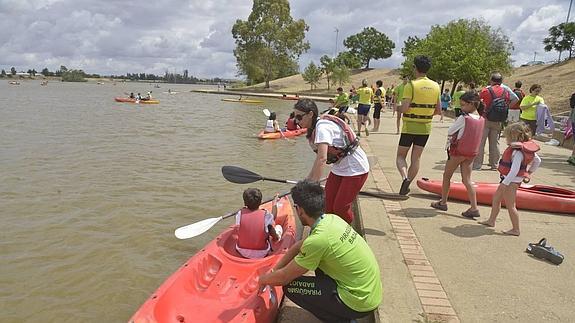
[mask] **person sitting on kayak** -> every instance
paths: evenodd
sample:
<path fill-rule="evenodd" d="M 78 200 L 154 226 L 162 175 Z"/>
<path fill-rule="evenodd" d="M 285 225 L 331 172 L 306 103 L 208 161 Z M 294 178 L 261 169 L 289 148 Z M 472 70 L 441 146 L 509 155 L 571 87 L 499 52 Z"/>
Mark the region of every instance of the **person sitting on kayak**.
<path fill-rule="evenodd" d="M 266 125 L 264 129 L 264 133 L 272 133 L 280 131 L 279 123 L 277 122 L 276 117 L 277 119 L 276 114 L 275 112 L 271 112 L 266 123 Z"/>
<path fill-rule="evenodd" d="M 493 197 L 491 212 L 489 219 L 480 223 L 489 227 L 494 227 L 496 219 L 500 211 L 501 205 L 501 201 L 504 200 L 512 223 L 512 229 L 502 233 L 519 237 L 520 233 L 518 212 L 515 203 L 517 190 L 522 182 L 528 182 L 532 173 L 537 170 L 541 162 L 541 158 L 536 153 L 540 148 L 536 143 L 531 140 L 531 134 L 529 126 L 521 121 L 507 126 L 504 131 L 508 146 L 501 158 L 498 169 L 502 180 Z"/>
<path fill-rule="evenodd" d="M 472 219 L 480 215 L 477 206 L 476 192 L 471 180 L 472 166 L 474 158 L 478 153 L 485 124 L 485 119 L 482 117 L 485 106 L 481 100 L 479 94 L 474 91 L 469 91 L 461 95 L 459 100 L 461 113 L 448 130 L 448 142 L 447 153 L 448 159 L 444 168 L 441 199 L 439 201 L 431 203 L 431 207 L 444 211 L 448 211 L 447 202 L 452 177 L 457 168 L 460 168 L 462 181 L 466 188 L 470 203 L 470 208 L 462 213 L 462 216 Z"/>
<path fill-rule="evenodd" d="M 142 97 L 140 93 L 137 93 L 136 100 L 141 101 L 142 99 Z"/>
<path fill-rule="evenodd" d="M 153 92 L 149 91 L 148 91 L 145 98 L 140 99 L 142 100 L 146 100 L 144 101 L 152 100 L 152 96 L 151 93 Z"/>
<path fill-rule="evenodd" d="M 347 223 L 337 215 L 324 213 L 324 191 L 318 182 L 306 180 L 297 183 L 291 190 L 295 211 L 302 224 L 311 228 L 311 232 L 308 237 L 295 243 L 270 272 L 260 275 L 258 281 L 260 288 L 268 285 L 275 286 L 283 286 L 284 295 L 301 307 L 309 311 L 323 322 L 347 322 L 369 315 L 382 302 L 382 286 L 378 262 L 365 240 Z M 302 276 L 309 271 L 315 271 L 315 276 Z"/>
<path fill-rule="evenodd" d="M 277 208 L 278 196 L 275 197 L 272 203 L 272 213 L 264 209 L 259 209 L 262 199 L 262 194 L 260 190 L 256 188 L 248 188 L 243 193 L 243 198 L 245 206 L 236 215 L 236 225 L 239 225 L 238 232 L 238 241 L 236 245 L 236 249 L 243 257 L 252 259 L 265 257 L 270 252 L 271 246 L 268 240 L 270 235 L 275 242 L 281 239 L 281 226 L 274 226 L 274 221 L 277 216 Z"/>
<path fill-rule="evenodd" d="M 135 99 L 134 93 L 132 92 L 131 91 L 129 98 L 131 99 Z"/>
<path fill-rule="evenodd" d="M 286 126 L 286 130 L 291 131 L 296 130 L 300 128 L 297 124 L 295 120 L 295 113 L 293 112 L 291 112 L 285 124 Z"/>

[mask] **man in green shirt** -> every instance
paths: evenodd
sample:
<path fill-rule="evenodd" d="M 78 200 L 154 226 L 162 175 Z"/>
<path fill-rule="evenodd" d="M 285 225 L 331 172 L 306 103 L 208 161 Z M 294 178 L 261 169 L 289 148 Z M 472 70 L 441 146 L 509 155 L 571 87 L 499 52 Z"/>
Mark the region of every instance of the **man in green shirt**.
<path fill-rule="evenodd" d="M 454 108 L 455 115 L 457 118 L 460 114 L 461 116 L 461 110 L 460 97 L 466 92 L 464 91 L 463 90 L 463 86 L 458 84 L 456 92 L 453 94 L 452 101 L 451 101 Z"/>
<path fill-rule="evenodd" d="M 350 124 L 350 120 L 349 117 L 347 117 L 346 113 L 349 107 L 349 98 L 348 94 L 344 92 L 342 87 L 337 88 L 337 94 L 338 94 L 335 99 L 333 107 L 337 109 L 338 109 L 337 116 L 341 118 L 343 120 Z"/>
<path fill-rule="evenodd" d="M 393 113 L 394 115 L 397 111 L 396 124 L 396 134 L 399 134 L 401 122 L 401 112 L 398 111 L 403 97 L 403 93 L 404 87 L 407 83 L 408 82 L 408 78 L 407 77 L 403 77 L 403 82 L 394 89 L 392 102 L 393 106 Z"/>
<path fill-rule="evenodd" d="M 267 285 L 277 286 L 282 284 L 285 295 L 296 304 L 309 311 L 322 321 L 329 322 L 348 321 L 366 316 L 380 305 L 382 298 L 382 288 L 379 267 L 374 255 L 364 239 L 346 222 L 338 216 L 331 214 L 324 214 L 324 192 L 318 182 L 299 181 L 291 190 L 295 210 L 303 226 L 311 226 L 311 232 L 307 238 L 294 244 L 271 271 L 258 277 L 261 288 Z M 307 272 L 315 270 L 315 276 L 301 276 Z"/>

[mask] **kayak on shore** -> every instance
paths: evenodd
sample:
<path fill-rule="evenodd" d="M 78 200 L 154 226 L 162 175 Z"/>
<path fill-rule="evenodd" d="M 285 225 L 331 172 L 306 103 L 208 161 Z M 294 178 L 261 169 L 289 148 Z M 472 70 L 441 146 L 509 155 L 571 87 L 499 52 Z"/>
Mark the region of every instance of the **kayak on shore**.
<path fill-rule="evenodd" d="M 158 104 L 161 102 L 158 100 L 138 100 L 130 98 L 116 97 L 115 100 L 116 102 L 129 103 L 149 104 Z"/>
<path fill-rule="evenodd" d="M 257 137 L 261 139 L 278 139 L 282 138 L 282 134 L 280 132 L 266 133 L 262 130 L 258 133 Z M 293 130 L 289 130 L 283 131 L 283 135 L 287 138 L 299 136 L 306 133 L 307 132 L 307 128 L 300 128 L 302 129 Z"/>
<path fill-rule="evenodd" d="M 272 269 L 285 253 L 296 242 L 296 226 L 291 203 L 288 197 L 284 196 L 278 202 L 278 215 L 275 222 L 283 227 L 283 234 L 280 241 L 272 243 L 272 250 L 267 257 L 259 259 L 247 259 L 240 256 L 236 249 L 238 226 L 233 225 L 220 234 L 193 256 L 164 282 L 144 303 L 129 321 L 134 323 L 147 322 L 274 322 L 283 296 L 282 286 L 266 287 L 263 292 L 259 291 L 257 280 L 259 275 Z M 272 205 L 269 201 L 260 207 L 271 211 Z"/>
<path fill-rule="evenodd" d="M 541 185 L 533 185 L 521 184 L 517 191 L 516 200 L 516 205 L 517 209 L 540 211 L 552 213 L 565 213 L 575 215 L 575 191 L 565 189 L 551 186 Z M 477 197 L 477 202 L 481 204 L 491 205 L 492 199 L 500 183 L 474 183 Z M 441 196 L 442 184 L 442 180 L 417 179 L 417 186 L 421 189 Z M 463 183 L 459 182 L 452 182 L 450 187 L 449 198 L 464 201 L 469 201 L 467 191 Z M 504 200 L 501 205 L 505 205 Z"/>
<path fill-rule="evenodd" d="M 221 99 L 222 101 L 229 102 L 247 103 L 255 103 L 255 104 L 259 103 L 263 103 L 264 102 L 260 100 L 246 99 L 232 99 L 226 98 L 228 99 Z"/>

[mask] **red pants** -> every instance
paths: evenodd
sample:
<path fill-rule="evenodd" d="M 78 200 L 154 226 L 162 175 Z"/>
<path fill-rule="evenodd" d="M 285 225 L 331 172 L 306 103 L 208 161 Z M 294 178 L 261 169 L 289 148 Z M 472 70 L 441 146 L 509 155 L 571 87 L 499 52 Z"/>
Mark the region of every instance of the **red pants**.
<path fill-rule="evenodd" d="M 339 176 L 330 172 L 325 187 L 325 212 L 335 214 L 339 216 L 347 222 L 350 223 L 353 221 L 354 215 L 351 207 L 354 200 L 363 186 L 368 177 L 368 173 L 354 176 Z"/>

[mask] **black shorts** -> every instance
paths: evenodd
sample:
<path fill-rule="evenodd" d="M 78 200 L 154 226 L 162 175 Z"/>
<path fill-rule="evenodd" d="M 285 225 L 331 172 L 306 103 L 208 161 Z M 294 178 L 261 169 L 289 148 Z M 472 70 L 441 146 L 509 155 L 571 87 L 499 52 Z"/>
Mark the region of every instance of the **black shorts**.
<path fill-rule="evenodd" d="M 406 134 L 402 133 L 400 137 L 399 144 L 399 146 L 407 147 L 411 147 L 412 145 L 416 145 L 424 148 L 429 138 L 429 135 L 424 135 Z"/>
<path fill-rule="evenodd" d="M 381 111 L 383 107 L 381 104 L 382 103 L 375 103 L 374 106 L 373 118 L 376 119 L 380 119 L 380 117 Z"/>

